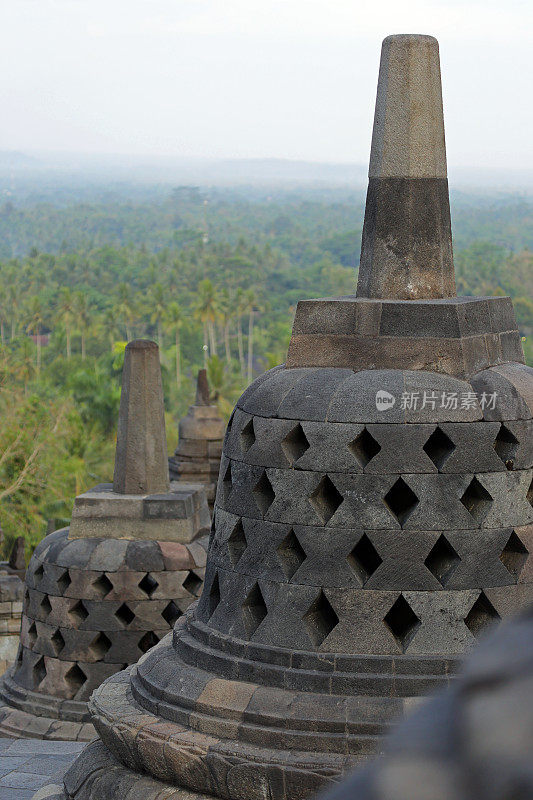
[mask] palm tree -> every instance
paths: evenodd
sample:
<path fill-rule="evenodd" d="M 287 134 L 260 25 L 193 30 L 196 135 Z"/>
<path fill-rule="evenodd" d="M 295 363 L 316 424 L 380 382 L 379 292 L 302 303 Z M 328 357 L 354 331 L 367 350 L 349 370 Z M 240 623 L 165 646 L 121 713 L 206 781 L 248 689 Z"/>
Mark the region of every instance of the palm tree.
<path fill-rule="evenodd" d="M 6 344 L 5 343 L 5 323 L 7 319 L 7 292 L 5 287 L 1 287 L 0 290 L 0 340 L 2 345 Z"/>
<path fill-rule="evenodd" d="M 225 356 L 227 364 L 231 363 L 230 329 L 230 325 L 234 315 L 233 312 L 234 305 L 227 289 L 223 289 L 220 294 L 219 309 L 219 313 L 223 328 L 225 352 Z"/>
<path fill-rule="evenodd" d="M 13 282 L 11 282 L 8 289 L 8 303 L 11 310 L 11 341 L 15 338 L 20 305 L 20 288 Z"/>
<path fill-rule="evenodd" d="M 245 292 L 245 309 L 248 313 L 248 346 L 247 369 L 247 382 L 250 383 L 252 379 L 253 355 L 253 336 L 254 314 L 256 310 L 257 300 L 255 293 L 251 288 Z"/>
<path fill-rule="evenodd" d="M 26 332 L 35 336 L 37 351 L 36 370 L 38 375 L 40 373 L 41 363 L 41 329 L 43 325 L 43 311 L 41 301 L 37 295 L 30 298 L 28 305 L 29 322 L 26 327 Z"/>
<path fill-rule="evenodd" d="M 81 340 L 81 352 L 82 360 L 85 360 L 86 356 L 86 339 L 91 323 L 91 313 L 89 304 L 86 293 L 79 291 L 74 294 L 74 306 L 78 328 L 80 332 Z"/>
<path fill-rule="evenodd" d="M 59 294 L 58 315 L 64 326 L 66 339 L 66 349 L 67 359 L 71 359 L 71 334 L 75 319 L 75 304 L 74 297 L 69 287 L 62 287 Z"/>
<path fill-rule="evenodd" d="M 160 350 L 163 348 L 162 322 L 165 315 L 166 307 L 166 293 L 161 283 L 155 283 L 150 293 L 150 304 L 152 311 L 150 319 L 151 323 L 157 325 L 157 337 Z"/>
<path fill-rule="evenodd" d="M 204 327 L 204 350 L 207 359 L 207 352 L 205 348 L 209 340 L 209 348 L 211 357 L 217 354 L 216 341 L 216 321 L 219 315 L 219 299 L 217 289 L 209 279 L 203 279 L 198 285 L 196 306 L 196 316 L 202 323 Z"/>
<path fill-rule="evenodd" d="M 113 352 L 115 343 L 120 336 L 120 328 L 118 322 L 116 311 L 114 308 L 108 308 L 105 312 L 101 321 L 97 326 L 105 330 L 109 339 L 111 352 Z"/>
<path fill-rule="evenodd" d="M 181 351 L 180 332 L 183 322 L 183 314 L 182 310 L 177 302 L 173 301 L 166 308 L 164 317 L 165 325 L 165 329 L 170 333 L 174 333 L 175 338 L 176 358 L 176 381 L 178 389 L 181 387 Z"/>
<path fill-rule="evenodd" d="M 242 316 L 246 309 L 246 301 L 245 292 L 241 287 L 237 291 L 235 301 L 237 324 L 237 331 L 238 349 L 241 377 L 244 378 L 245 370 L 245 365 L 243 341 L 242 326 Z"/>
<path fill-rule="evenodd" d="M 131 295 L 131 289 L 125 282 L 118 285 L 118 300 L 115 308 L 115 312 L 118 318 L 123 322 L 126 332 L 126 340 L 131 342 L 132 336 L 132 328 L 135 317 L 135 311 L 134 302 Z"/>

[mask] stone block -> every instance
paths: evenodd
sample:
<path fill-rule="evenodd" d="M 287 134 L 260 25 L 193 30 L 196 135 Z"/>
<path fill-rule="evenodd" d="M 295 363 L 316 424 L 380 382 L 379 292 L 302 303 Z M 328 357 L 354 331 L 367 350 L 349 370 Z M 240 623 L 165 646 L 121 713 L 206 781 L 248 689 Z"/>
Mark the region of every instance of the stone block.
<path fill-rule="evenodd" d="M 298 382 L 309 374 L 310 370 L 304 369 L 283 370 L 269 371 L 264 380 L 260 382 L 250 396 L 245 392 L 241 397 L 237 404 L 240 409 L 252 415 L 258 414 L 264 417 L 273 417 L 277 416 L 278 409 L 286 395 L 296 386 Z"/>

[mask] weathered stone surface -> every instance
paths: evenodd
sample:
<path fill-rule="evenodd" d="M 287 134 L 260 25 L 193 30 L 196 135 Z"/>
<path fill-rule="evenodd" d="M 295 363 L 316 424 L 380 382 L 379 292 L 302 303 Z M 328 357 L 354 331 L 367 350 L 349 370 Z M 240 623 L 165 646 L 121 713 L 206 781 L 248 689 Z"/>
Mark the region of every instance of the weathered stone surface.
<path fill-rule="evenodd" d="M 198 530 L 209 527 L 210 518 L 203 486 L 173 482 L 168 492 L 148 495 L 132 494 L 119 494 L 113 491 L 111 484 L 103 484 L 77 497 L 75 501 L 70 529 L 70 538 L 81 538 L 92 537 L 103 539 L 110 537 L 117 539 L 151 539 L 165 541 L 190 542 Z"/>
<path fill-rule="evenodd" d="M 399 798 L 447 800 L 476 800 L 481 797 L 503 800 L 515 795 L 525 798 L 533 797 L 533 779 L 531 773 L 531 750 L 533 746 L 533 724 L 531 703 L 526 702 L 533 688 L 532 610 L 515 621 L 501 627 L 493 637 L 485 641 L 468 661 L 455 686 L 422 708 L 401 726 L 385 744 L 385 755 L 367 768 L 355 774 L 326 796 L 330 800 L 395 800 Z"/>
<path fill-rule="evenodd" d="M 168 491 L 169 483 L 167 463 L 163 396 L 158 347 L 153 341 L 137 340 L 127 344 L 125 353 L 122 390 L 117 437 L 117 447 L 113 485 L 114 492 L 124 494 L 154 494 Z"/>
<path fill-rule="evenodd" d="M 455 292 L 448 191 L 438 43 L 433 37 L 404 35 L 389 37 L 383 41 L 370 160 L 369 179 L 358 288 L 358 297 L 413 299 L 454 296 Z"/>

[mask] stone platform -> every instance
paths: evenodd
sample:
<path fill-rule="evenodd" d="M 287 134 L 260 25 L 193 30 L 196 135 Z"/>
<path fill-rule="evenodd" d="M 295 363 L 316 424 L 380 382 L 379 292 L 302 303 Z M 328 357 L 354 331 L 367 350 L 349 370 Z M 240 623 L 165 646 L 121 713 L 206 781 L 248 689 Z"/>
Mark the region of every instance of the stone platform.
<path fill-rule="evenodd" d="M 15 740 L 8 738 L 0 738 L 0 800 L 31 800 L 35 794 L 37 798 L 48 797 L 51 791 L 56 791 L 58 786 L 62 785 L 63 776 L 82 749 L 83 745 L 75 742 L 32 740 Z M 45 785 L 49 787 L 43 795 L 41 790 Z"/>

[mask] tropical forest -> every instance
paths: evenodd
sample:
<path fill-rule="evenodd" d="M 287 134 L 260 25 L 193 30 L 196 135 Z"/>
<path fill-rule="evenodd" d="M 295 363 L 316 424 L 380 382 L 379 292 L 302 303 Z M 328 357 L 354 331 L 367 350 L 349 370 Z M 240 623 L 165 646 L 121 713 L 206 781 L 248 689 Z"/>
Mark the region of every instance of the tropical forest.
<path fill-rule="evenodd" d="M 111 480 L 124 348 L 132 338 L 152 338 L 159 344 L 165 394 L 169 454 L 177 445 L 178 421 L 194 398 L 197 369 L 206 366 L 212 395 L 227 418 L 238 395 L 257 375 L 284 360 L 298 299 L 354 293 L 364 211 L 364 190 L 341 187 L 207 187 L 133 184 L 101 187 L 48 186 L 42 182 L 24 185 L 19 192 L 5 191 L 0 202 L 0 508 L 1 546 L 5 557 L 15 537 L 25 536 L 28 556 L 44 534 L 68 523 L 74 497 L 91 485 Z M 453 226 L 458 293 L 468 295 L 512 295 L 528 364 L 533 363 L 533 199 L 521 194 L 452 193 Z"/>

